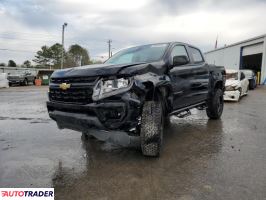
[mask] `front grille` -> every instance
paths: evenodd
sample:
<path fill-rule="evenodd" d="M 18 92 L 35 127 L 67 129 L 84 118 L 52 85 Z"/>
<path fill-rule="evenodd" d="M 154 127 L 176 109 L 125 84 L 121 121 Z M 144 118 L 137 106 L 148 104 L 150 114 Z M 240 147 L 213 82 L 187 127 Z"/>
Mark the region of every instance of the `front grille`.
<path fill-rule="evenodd" d="M 83 83 L 92 84 L 96 82 L 97 78 L 98 77 L 65 77 L 63 78 L 51 78 L 50 82 L 53 83 L 57 84 L 66 83 Z"/>
<path fill-rule="evenodd" d="M 87 88 L 70 88 L 66 90 L 63 90 L 59 88 L 50 88 L 49 97 L 51 101 L 54 101 L 68 103 L 81 104 L 85 104 L 92 103 L 92 97 L 93 89 L 91 88 L 85 87 Z"/>

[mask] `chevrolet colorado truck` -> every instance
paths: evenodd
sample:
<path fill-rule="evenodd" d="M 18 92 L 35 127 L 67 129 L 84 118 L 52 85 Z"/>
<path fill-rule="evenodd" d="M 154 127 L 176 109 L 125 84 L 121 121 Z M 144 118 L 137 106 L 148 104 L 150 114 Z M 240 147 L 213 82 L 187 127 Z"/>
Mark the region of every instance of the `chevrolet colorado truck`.
<path fill-rule="evenodd" d="M 130 136 L 134 136 L 140 138 L 140 143 L 143 154 L 147 156 L 159 156 L 162 148 L 164 124 L 171 115 L 175 115 L 179 117 L 183 117 L 190 113 L 190 109 L 195 108 L 201 109 L 206 108 L 206 113 L 210 119 L 219 119 L 223 111 L 223 96 L 225 85 L 225 68 L 207 64 L 200 50 L 192 45 L 176 42 L 165 43 L 153 44 L 134 47 L 122 50 L 102 64 L 91 65 L 65 69 L 56 71 L 51 76 L 49 87 L 49 100 L 47 104 L 48 111 L 51 118 L 56 121 L 59 128 L 67 128 L 89 134 L 90 130 L 107 130 L 111 135 L 113 131 L 121 131 Z"/>

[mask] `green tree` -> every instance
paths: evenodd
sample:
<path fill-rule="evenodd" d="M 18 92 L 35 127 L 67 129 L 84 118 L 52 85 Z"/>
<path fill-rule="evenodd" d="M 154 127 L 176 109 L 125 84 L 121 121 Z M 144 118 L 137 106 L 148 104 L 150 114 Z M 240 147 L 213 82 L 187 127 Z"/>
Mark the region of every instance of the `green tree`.
<path fill-rule="evenodd" d="M 32 60 L 37 63 L 39 63 L 38 64 L 46 67 L 53 66 L 53 68 L 60 68 L 61 63 L 62 51 L 62 45 L 58 43 L 56 43 L 50 47 L 48 46 L 44 46 L 40 48 L 42 49 L 38 51 L 35 56 L 35 59 Z M 64 59 L 66 59 L 66 55 L 65 50 L 63 50 L 64 54 Z"/>
<path fill-rule="evenodd" d="M 91 64 L 90 58 L 87 49 L 86 49 L 81 46 L 77 44 L 73 44 L 75 45 L 71 45 L 68 51 L 68 55 L 69 59 L 72 59 L 73 63 L 74 61 L 75 66 L 79 66 Z"/>
<path fill-rule="evenodd" d="M 61 64 L 62 52 L 62 45 L 58 43 L 55 44 L 50 47 L 51 57 L 51 61 L 53 64 L 54 68 L 60 68 Z M 64 56 L 64 61 L 65 63 L 66 55 L 65 50 L 63 50 Z"/>
<path fill-rule="evenodd" d="M 4 63 L 0 63 L 0 66 L 6 66 L 6 64 Z"/>
<path fill-rule="evenodd" d="M 42 46 L 40 50 L 36 52 L 35 59 L 32 60 L 35 62 L 41 67 L 46 66 L 44 67 L 53 66 L 53 68 L 60 68 L 61 64 L 62 52 L 62 45 L 58 43 L 56 43 L 50 47 L 48 46 Z M 87 49 L 86 49 L 81 46 L 77 44 L 73 45 L 71 45 L 68 52 L 65 52 L 65 49 L 63 49 L 64 59 L 64 68 L 69 67 L 73 67 L 77 66 L 84 65 L 92 64 Z"/>
<path fill-rule="evenodd" d="M 28 60 L 27 60 L 22 64 L 28 68 L 32 67 L 31 66 L 31 62 Z"/>
<path fill-rule="evenodd" d="M 71 54 L 67 53 L 65 59 L 64 64 L 64 68 L 66 68 L 75 67 L 76 65 L 75 61 L 73 59 L 70 55 Z"/>
<path fill-rule="evenodd" d="M 13 60 L 9 60 L 8 62 L 8 66 L 11 67 L 16 67 L 17 66 L 15 62 Z"/>
<path fill-rule="evenodd" d="M 51 62 L 51 57 L 52 57 L 50 48 L 47 46 L 43 46 L 42 45 L 41 50 L 37 51 L 36 56 L 35 54 L 35 59 L 33 59 L 33 61 L 40 65 L 48 66 Z"/>

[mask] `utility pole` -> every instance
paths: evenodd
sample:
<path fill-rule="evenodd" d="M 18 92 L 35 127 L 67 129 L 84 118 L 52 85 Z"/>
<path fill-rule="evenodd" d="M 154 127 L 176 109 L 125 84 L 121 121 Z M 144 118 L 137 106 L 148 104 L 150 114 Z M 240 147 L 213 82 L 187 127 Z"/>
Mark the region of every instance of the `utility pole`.
<path fill-rule="evenodd" d="M 62 26 L 62 45 L 61 60 L 61 69 L 63 69 L 64 59 L 64 36 L 65 28 L 67 25 L 67 23 L 64 23 Z"/>
<path fill-rule="evenodd" d="M 112 56 L 111 53 L 111 46 L 112 40 L 109 39 L 107 43 L 108 43 L 108 46 L 109 58 Z"/>

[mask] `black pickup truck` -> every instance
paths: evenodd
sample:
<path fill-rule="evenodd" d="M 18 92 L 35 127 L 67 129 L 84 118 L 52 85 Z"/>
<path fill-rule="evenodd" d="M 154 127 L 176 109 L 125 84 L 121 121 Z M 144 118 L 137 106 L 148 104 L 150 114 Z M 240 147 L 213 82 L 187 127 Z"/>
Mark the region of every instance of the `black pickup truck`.
<path fill-rule="evenodd" d="M 225 72 L 224 67 L 220 67 L 208 65 L 205 61 L 201 51 L 197 48 L 188 44 L 176 42 L 153 44 L 134 47 L 123 50 L 117 53 L 103 64 L 91 65 L 65 69 L 56 71 L 52 74 L 49 89 L 49 99 L 47 106 L 50 117 L 56 121 L 59 128 L 68 128 L 89 134 L 90 130 L 109 130 L 111 135 L 114 130 L 122 131 L 131 136 L 135 136 L 140 138 L 142 153 L 147 156 L 159 156 L 161 151 L 163 136 L 164 124 L 170 115 L 176 115 L 182 117 L 190 113 L 190 109 L 195 108 L 206 109 L 207 114 L 210 119 L 219 119 L 223 111 L 223 95 L 225 86 Z"/>

